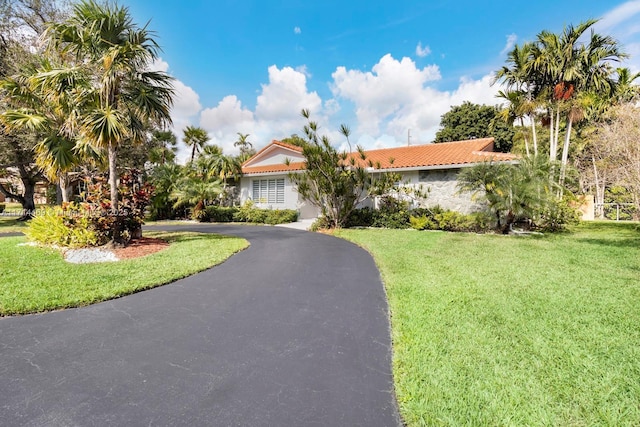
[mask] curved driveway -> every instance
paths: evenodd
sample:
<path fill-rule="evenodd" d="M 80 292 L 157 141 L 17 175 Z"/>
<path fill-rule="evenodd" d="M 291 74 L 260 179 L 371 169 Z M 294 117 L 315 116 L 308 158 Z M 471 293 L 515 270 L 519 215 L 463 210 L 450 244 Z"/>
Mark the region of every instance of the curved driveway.
<path fill-rule="evenodd" d="M 192 226 L 190 230 L 211 231 L 248 238 L 252 246 L 217 267 L 166 286 L 83 308 L 11 318 L 0 318 L 0 424 L 38 426 L 174 425 L 255 426 L 399 426 L 390 370 L 391 351 L 386 300 L 377 268 L 367 252 L 345 241 L 328 236 L 276 227 L 226 226 Z"/>

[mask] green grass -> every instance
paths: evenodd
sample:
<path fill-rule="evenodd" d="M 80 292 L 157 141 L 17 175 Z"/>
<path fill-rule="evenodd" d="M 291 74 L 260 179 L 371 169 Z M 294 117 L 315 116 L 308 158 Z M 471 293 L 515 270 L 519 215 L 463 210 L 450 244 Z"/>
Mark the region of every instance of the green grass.
<path fill-rule="evenodd" d="M 23 232 L 27 225 L 27 223 L 22 221 L 17 221 L 18 215 L 15 213 L 22 210 L 21 204 L 15 203 L 8 203 L 2 202 L 1 204 L 5 204 L 6 207 L 3 213 L 0 213 L 0 233 L 19 232 Z"/>
<path fill-rule="evenodd" d="M 205 233 L 172 232 L 146 232 L 145 236 L 165 239 L 171 243 L 170 247 L 162 251 L 145 257 L 111 263 L 99 263 L 78 265 L 67 263 L 59 252 L 51 249 L 17 245 L 26 241 L 25 237 L 4 237 L 0 239 L 0 315 L 24 314 L 56 309 L 81 306 L 118 297 L 171 282 L 203 270 L 220 263 L 233 254 L 247 247 L 249 243 L 243 239 Z"/>
<path fill-rule="evenodd" d="M 394 378 L 401 414 L 408 425 L 471 425 L 640 426 L 640 226 L 636 223 L 585 223 L 569 233 L 540 237 L 524 237 L 385 230 L 343 230 L 336 234 L 367 248 L 372 253 L 381 271 L 386 288 L 391 312 Z"/>

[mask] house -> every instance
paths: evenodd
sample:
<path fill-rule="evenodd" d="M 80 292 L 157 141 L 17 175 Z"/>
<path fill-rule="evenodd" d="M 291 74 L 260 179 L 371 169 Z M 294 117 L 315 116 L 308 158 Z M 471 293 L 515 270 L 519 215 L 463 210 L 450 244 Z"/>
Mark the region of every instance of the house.
<path fill-rule="evenodd" d="M 511 162 L 516 159 L 515 155 L 495 152 L 493 137 L 465 141 L 407 146 L 365 151 L 367 157 L 377 168 L 368 168 L 371 173 L 393 171 L 401 174 L 404 185 L 419 187 L 429 191 L 425 206 L 439 205 L 444 208 L 466 213 L 473 211 L 477 206 L 469 194 L 459 194 L 456 187 L 458 174 L 460 170 L 489 160 Z M 274 140 L 242 165 L 243 176 L 241 180 L 240 197 L 242 204 L 251 199 L 257 207 L 271 209 L 297 209 L 300 213 L 300 218 L 315 218 L 320 213 L 316 207 L 301 199 L 288 177 L 288 173 L 298 173 L 304 170 L 304 156 L 300 147 Z"/>

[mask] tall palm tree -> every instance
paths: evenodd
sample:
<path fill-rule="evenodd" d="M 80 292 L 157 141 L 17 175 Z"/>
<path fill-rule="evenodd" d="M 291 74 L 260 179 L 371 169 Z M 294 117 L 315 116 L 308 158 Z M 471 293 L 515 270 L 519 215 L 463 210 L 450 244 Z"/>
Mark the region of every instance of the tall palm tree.
<path fill-rule="evenodd" d="M 563 98 L 568 101 L 568 110 L 566 114 L 565 140 L 563 146 L 561 161 L 561 169 L 559 182 L 562 187 L 564 182 L 568 160 L 568 155 L 573 123 L 581 119 L 584 115 L 584 101 L 592 98 L 584 96 L 590 93 L 603 94 L 610 98 L 614 97 L 616 84 L 613 78 L 614 69 L 610 63 L 619 61 L 626 56 L 620 49 L 616 40 L 609 36 L 604 36 L 591 31 L 588 44 L 578 44 L 578 39 L 587 28 L 591 27 L 595 21 L 589 21 L 580 25 L 576 35 L 563 38 L 564 52 L 572 51 L 571 61 L 567 67 L 567 72 L 563 75 L 564 79 L 556 87 L 563 86 Z M 574 94 L 567 93 L 567 89 Z"/>
<path fill-rule="evenodd" d="M 497 97 L 504 99 L 508 102 L 508 106 L 500 110 L 497 116 L 512 127 L 517 119 L 520 123 L 521 131 L 524 139 L 526 155 L 530 156 L 530 151 L 527 132 L 526 134 L 524 123 L 526 99 L 526 95 L 523 91 L 511 90 L 499 91 Z"/>
<path fill-rule="evenodd" d="M 44 34 L 49 47 L 73 58 L 82 70 L 91 76 L 91 87 L 82 93 L 83 110 L 78 117 L 78 128 L 81 136 L 97 147 L 105 149 L 108 156 L 111 209 L 118 210 L 118 174 L 116 160 L 118 146 L 129 141 L 139 143 L 144 141 L 146 123 L 154 123 L 160 126 L 171 124 L 170 110 L 173 100 L 172 78 L 163 72 L 150 71 L 149 66 L 158 57 L 159 47 L 150 31 L 145 27 L 140 27 L 132 21 L 128 8 L 109 3 L 99 4 L 92 0 L 84 0 L 74 6 L 71 16 L 62 23 L 52 24 Z"/>
<path fill-rule="evenodd" d="M 500 81 L 506 85 L 507 90 L 504 92 L 500 91 L 498 96 L 507 100 L 512 106 L 515 119 L 520 119 L 521 126 L 524 127 L 524 117 L 528 118 L 530 122 L 534 155 L 538 154 L 538 148 L 535 118 L 535 112 L 538 107 L 535 96 L 537 81 L 531 78 L 530 73 L 529 62 L 531 58 L 533 47 L 533 43 L 526 43 L 521 46 L 516 45 L 513 50 L 508 53 L 507 60 L 508 65 L 504 66 L 496 72 L 493 83 Z M 524 143 L 528 146 L 526 138 Z M 530 153 L 527 148 L 527 155 Z"/>
<path fill-rule="evenodd" d="M 191 155 L 190 162 L 193 162 L 197 153 L 200 153 L 210 139 L 209 135 L 203 128 L 192 126 L 187 126 L 184 130 L 183 142 L 188 146 L 186 147 L 192 147 L 192 151 Z"/>
<path fill-rule="evenodd" d="M 253 144 L 247 140 L 250 134 L 243 134 L 238 131 L 238 140 L 234 142 L 234 147 L 239 147 L 241 157 L 251 153 L 254 155 Z"/>

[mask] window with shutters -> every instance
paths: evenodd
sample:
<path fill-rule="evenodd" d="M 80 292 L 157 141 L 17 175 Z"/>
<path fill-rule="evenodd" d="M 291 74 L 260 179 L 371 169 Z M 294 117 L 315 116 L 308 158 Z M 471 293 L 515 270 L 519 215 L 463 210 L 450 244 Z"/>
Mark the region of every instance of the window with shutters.
<path fill-rule="evenodd" d="M 284 193 L 285 187 L 284 178 L 278 179 L 252 180 L 252 198 L 254 202 L 258 203 L 279 204 L 283 204 L 285 201 Z"/>

